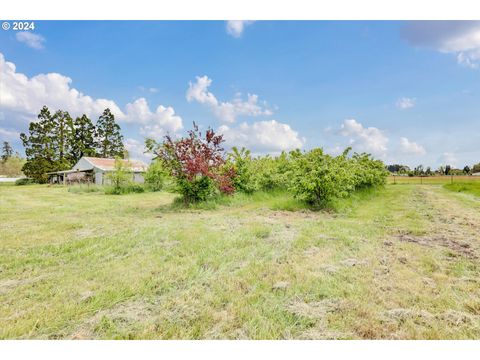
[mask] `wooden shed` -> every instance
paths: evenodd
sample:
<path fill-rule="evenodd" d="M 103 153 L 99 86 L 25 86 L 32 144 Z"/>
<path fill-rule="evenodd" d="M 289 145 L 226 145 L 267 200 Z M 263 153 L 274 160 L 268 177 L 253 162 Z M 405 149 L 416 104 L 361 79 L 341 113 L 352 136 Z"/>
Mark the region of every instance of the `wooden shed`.
<path fill-rule="evenodd" d="M 101 185 L 108 184 L 108 180 L 106 174 L 115 170 L 115 159 L 90 157 L 82 157 L 73 167 L 71 170 L 60 171 L 48 173 L 50 176 L 50 182 L 53 183 L 67 184 L 76 183 L 94 183 L 97 185 Z M 130 160 L 121 160 L 124 162 L 125 166 L 132 174 L 132 181 L 138 183 L 143 183 L 144 179 L 143 175 L 147 169 L 148 166 L 144 163 L 140 161 Z"/>

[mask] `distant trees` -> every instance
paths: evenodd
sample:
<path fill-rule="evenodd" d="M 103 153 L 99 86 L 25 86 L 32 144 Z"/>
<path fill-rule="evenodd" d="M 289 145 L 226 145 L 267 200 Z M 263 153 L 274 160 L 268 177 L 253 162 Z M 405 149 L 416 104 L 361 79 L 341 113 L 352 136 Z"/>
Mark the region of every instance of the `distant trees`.
<path fill-rule="evenodd" d="M 42 184 L 48 180 L 46 173 L 70 168 L 83 156 L 124 157 L 124 150 L 123 139 L 120 133 L 120 128 L 109 109 L 106 109 L 99 119 L 96 127 L 85 114 L 73 120 L 68 112 L 59 110 L 52 115 L 48 107 L 44 106 L 39 112 L 38 121 L 29 123 L 28 134 L 23 133 L 19 136 L 24 146 L 27 160 L 22 169 L 25 175 L 34 179 Z"/>
<path fill-rule="evenodd" d="M 480 172 L 480 163 L 473 165 L 472 169 L 471 170 L 472 173 L 476 173 Z"/>
<path fill-rule="evenodd" d="M 451 166 L 450 165 L 446 165 L 445 168 L 445 175 L 450 175 L 451 170 Z"/>
<path fill-rule="evenodd" d="M 423 165 L 417 165 L 419 166 L 415 167 L 413 172 L 415 176 L 420 176 L 425 175 L 425 173 Z"/>
<path fill-rule="evenodd" d="M 13 176 L 20 176 L 22 173 L 21 169 L 26 160 L 22 159 L 18 153 L 14 153 L 14 150 L 8 141 L 4 141 L 2 147 L 2 153 L 0 163 L 0 175 Z"/>
<path fill-rule="evenodd" d="M 392 164 L 387 166 L 387 170 L 392 173 L 402 174 L 406 174 L 410 172 L 411 171 L 409 166 L 405 165 L 396 164 Z"/>
<path fill-rule="evenodd" d="M 463 172 L 465 175 L 469 175 L 471 172 L 471 170 L 469 166 L 468 165 L 464 167 Z"/>
<path fill-rule="evenodd" d="M 13 154 L 13 149 L 9 143 L 10 142 L 4 141 L 2 147 L 2 157 L 1 155 L 2 162 L 6 162 Z"/>

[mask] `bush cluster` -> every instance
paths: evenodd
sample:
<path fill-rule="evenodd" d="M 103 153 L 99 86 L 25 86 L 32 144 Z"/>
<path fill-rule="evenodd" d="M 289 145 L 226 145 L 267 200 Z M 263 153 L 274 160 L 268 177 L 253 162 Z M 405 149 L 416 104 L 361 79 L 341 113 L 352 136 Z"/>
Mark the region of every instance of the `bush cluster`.
<path fill-rule="evenodd" d="M 343 154 L 336 156 L 325 154 L 322 149 L 318 148 L 305 152 L 298 150 L 282 153 L 277 157 L 267 156 L 253 157 L 248 149 L 239 149 L 234 147 L 230 153 L 226 154 L 221 146 L 223 137 L 208 129 L 204 138 L 194 123 L 194 129 L 189 132 L 188 137 L 175 140 L 167 136 L 161 144 L 149 138 L 146 143 L 147 150 L 155 154 L 157 160 L 151 166 L 150 174 L 160 182 L 155 187 L 160 189 L 164 176 L 171 176 L 176 185 L 176 189 L 182 196 L 184 202 L 189 203 L 209 200 L 220 194 L 231 194 L 236 191 L 249 194 L 259 191 L 278 191 L 289 192 L 299 199 L 313 205 L 323 205 L 337 198 L 343 198 L 360 189 L 377 187 L 385 183 L 388 174 L 382 161 L 375 160 L 368 154 L 355 154 L 349 156 L 350 148 L 346 149 Z M 151 184 L 156 184 L 156 181 L 148 180 Z"/>
<path fill-rule="evenodd" d="M 278 157 L 267 156 L 252 158 L 246 149 L 234 149 L 228 158 L 235 172 L 234 182 L 236 190 L 245 192 L 281 190 L 293 193 L 295 197 L 313 205 L 323 205 L 336 198 L 343 198 L 360 189 L 376 187 L 385 184 L 388 173 L 382 161 L 375 160 L 368 154 L 355 154 L 348 156 L 350 149 L 346 149 L 343 154 L 335 157 L 324 153 L 322 149 L 318 148 L 306 152 L 294 151 L 288 153 L 284 152 Z"/>
<path fill-rule="evenodd" d="M 188 131 L 188 137 L 177 139 L 166 136 L 163 143 L 158 143 L 151 139 L 147 139 L 146 144 L 147 150 L 157 155 L 155 160 L 161 162 L 175 182 L 177 191 L 181 194 L 185 203 L 204 201 L 212 198 L 220 194 L 232 194 L 235 189 L 233 179 L 235 175 L 233 168 L 226 163 L 224 150 L 221 145 L 224 141 L 222 135 L 218 135 L 211 129 L 206 130 L 204 137 L 197 126 L 194 122 L 193 130 Z"/>
<path fill-rule="evenodd" d="M 20 178 L 15 181 L 15 185 L 21 186 L 26 185 L 30 185 L 35 183 L 35 180 L 30 178 Z"/>

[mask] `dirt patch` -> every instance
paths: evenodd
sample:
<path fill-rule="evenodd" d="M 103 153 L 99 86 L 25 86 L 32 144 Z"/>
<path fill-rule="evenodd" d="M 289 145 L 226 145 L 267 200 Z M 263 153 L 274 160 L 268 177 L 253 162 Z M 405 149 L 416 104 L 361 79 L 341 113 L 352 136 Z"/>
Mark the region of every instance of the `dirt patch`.
<path fill-rule="evenodd" d="M 318 254 L 322 251 L 321 250 L 319 247 L 313 246 L 304 250 L 305 257 L 306 256 L 313 256 Z"/>
<path fill-rule="evenodd" d="M 425 310 L 402 308 L 387 310 L 383 316 L 383 321 L 389 323 L 395 323 L 400 325 L 408 321 L 412 321 L 418 325 L 428 326 L 437 321 L 444 322 L 450 326 L 458 326 L 470 324 L 478 318 L 477 316 L 464 312 L 450 309 L 438 314 L 433 314 Z"/>
<path fill-rule="evenodd" d="M 321 301 L 308 303 L 301 301 L 296 301 L 288 306 L 288 311 L 298 316 L 319 320 L 323 320 L 327 313 L 337 311 L 341 309 L 344 304 L 342 300 L 336 299 L 326 299 Z"/>
<path fill-rule="evenodd" d="M 319 328 L 313 328 L 301 334 L 299 337 L 300 340 L 334 340 L 351 339 L 354 334 L 337 331 L 331 331 Z"/>
<path fill-rule="evenodd" d="M 403 242 L 415 243 L 424 246 L 434 247 L 438 246 L 446 248 L 452 251 L 452 252 L 460 254 L 468 258 L 473 259 L 478 259 L 479 257 L 476 252 L 469 243 L 463 241 L 459 241 L 444 235 L 435 235 L 416 236 L 409 234 L 402 234 L 395 236 L 396 240 Z"/>
<path fill-rule="evenodd" d="M 436 317 L 438 318 L 438 319 L 446 322 L 450 325 L 457 326 L 459 326 L 463 324 L 469 324 L 473 321 L 474 317 L 474 316 L 468 313 L 460 311 L 452 310 L 448 310 L 445 312 Z"/>
<path fill-rule="evenodd" d="M 320 339 L 327 340 L 351 338 L 352 334 L 336 331 L 337 330 L 328 329 L 328 324 L 327 317 L 329 313 L 340 311 L 346 307 L 346 303 L 344 300 L 336 299 L 325 299 L 320 301 L 307 303 L 302 301 L 296 301 L 290 304 L 287 308 L 289 312 L 297 316 L 307 318 L 316 322 L 312 328 L 307 330 L 299 335 L 298 339 Z"/>
<path fill-rule="evenodd" d="M 430 322 L 435 318 L 430 312 L 423 310 L 410 309 L 402 308 L 397 308 L 386 311 L 383 317 L 384 322 L 392 322 L 402 324 L 408 321 L 412 321 L 419 325 L 426 325 Z"/>
<path fill-rule="evenodd" d="M 47 278 L 47 276 L 41 275 L 42 276 L 31 277 L 33 278 L 17 279 L 9 279 L 1 283 L 0 284 L 0 295 L 5 294 L 21 286 L 33 284 L 38 282 L 46 278 Z"/>
<path fill-rule="evenodd" d="M 365 260 L 361 260 L 353 258 L 349 258 L 349 259 L 342 260 L 340 263 L 345 266 L 350 267 L 365 265 L 367 264 L 367 261 Z"/>
<path fill-rule="evenodd" d="M 117 328 L 124 329 L 130 328 L 133 324 L 142 322 L 150 317 L 153 311 L 153 305 L 143 300 L 139 300 L 121 303 L 109 309 L 101 310 L 97 312 L 83 323 L 72 335 L 72 339 L 91 339 L 98 338 L 97 332 L 100 331 L 102 321 L 107 321 L 113 323 Z"/>
<path fill-rule="evenodd" d="M 283 291 L 285 292 L 290 285 L 290 283 L 286 281 L 281 281 L 276 283 L 272 286 L 272 290 L 275 291 Z"/>
<path fill-rule="evenodd" d="M 328 274 L 334 274 L 338 272 L 340 270 L 339 267 L 332 265 L 324 265 L 319 267 L 321 271 L 322 271 Z"/>

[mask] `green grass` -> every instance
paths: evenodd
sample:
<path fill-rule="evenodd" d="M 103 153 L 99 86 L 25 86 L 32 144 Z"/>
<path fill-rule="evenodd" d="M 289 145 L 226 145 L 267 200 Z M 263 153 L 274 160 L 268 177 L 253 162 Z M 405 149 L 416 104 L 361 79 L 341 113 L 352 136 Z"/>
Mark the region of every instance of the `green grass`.
<path fill-rule="evenodd" d="M 26 186 L 0 186 L 0 338 L 186 339 L 280 339 L 327 338 L 478 339 L 480 335 L 480 294 L 478 258 L 465 254 L 469 249 L 475 253 L 480 247 L 477 230 L 480 225 L 480 205 L 478 201 L 436 186 L 389 186 L 377 191 L 360 193 L 331 205 L 331 209 L 314 211 L 285 193 L 242 194 L 187 208 L 175 205 L 176 194 L 165 192 L 109 196 L 99 192 L 74 192 L 65 187 L 30 185 Z M 456 246 L 468 241 L 470 248 Z"/>
<path fill-rule="evenodd" d="M 449 190 L 456 192 L 466 193 L 474 195 L 480 197 L 480 181 L 478 182 L 462 182 L 450 184 L 445 184 L 444 187 Z"/>

